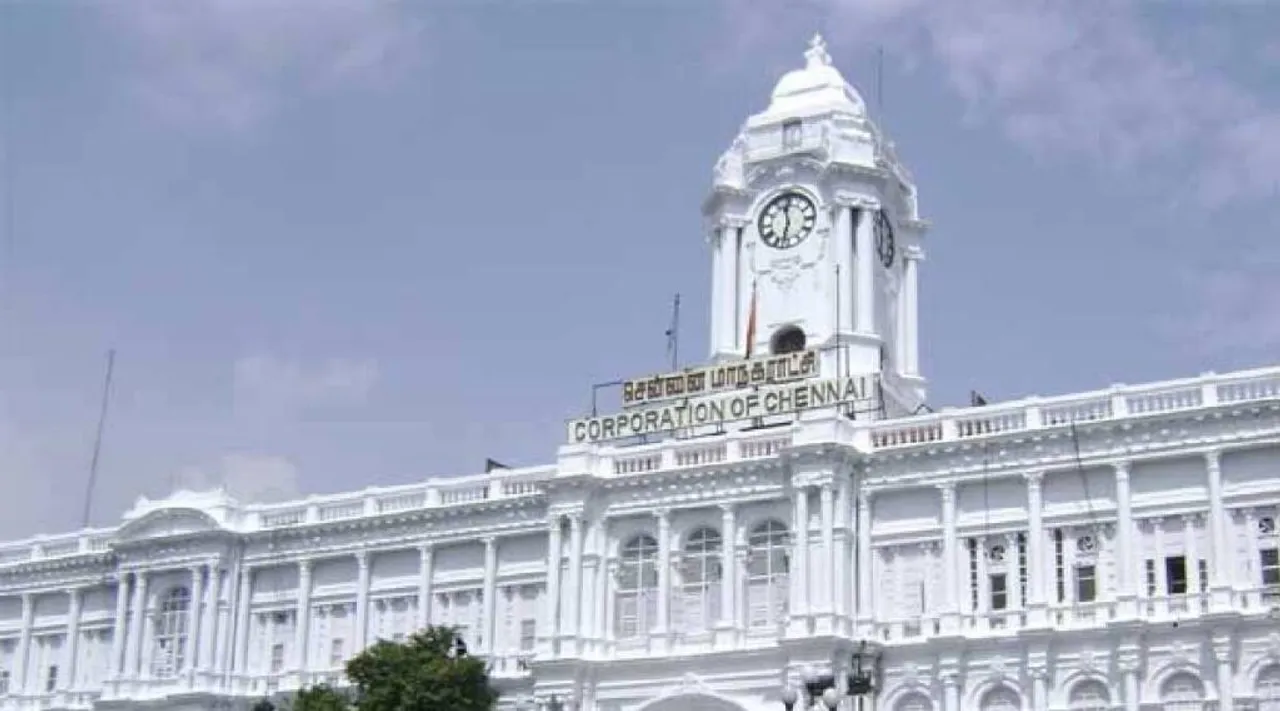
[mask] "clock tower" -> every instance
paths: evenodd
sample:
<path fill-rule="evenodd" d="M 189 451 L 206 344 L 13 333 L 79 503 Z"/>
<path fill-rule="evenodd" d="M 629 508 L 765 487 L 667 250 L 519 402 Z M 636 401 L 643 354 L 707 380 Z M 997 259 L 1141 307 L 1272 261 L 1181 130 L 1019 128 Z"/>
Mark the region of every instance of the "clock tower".
<path fill-rule="evenodd" d="M 784 74 L 775 87 L 767 109 L 750 117 L 715 166 L 714 188 L 704 204 L 713 264 L 710 348 L 712 361 L 720 362 L 807 348 L 818 349 L 822 376 L 881 374 L 887 416 L 909 413 L 924 402 L 925 383 L 919 372 L 917 303 L 918 275 L 927 223 L 919 217 L 916 188 L 888 138 L 869 118 L 864 100 L 833 65 L 822 38 L 815 36 L 805 54 L 805 67 Z"/>

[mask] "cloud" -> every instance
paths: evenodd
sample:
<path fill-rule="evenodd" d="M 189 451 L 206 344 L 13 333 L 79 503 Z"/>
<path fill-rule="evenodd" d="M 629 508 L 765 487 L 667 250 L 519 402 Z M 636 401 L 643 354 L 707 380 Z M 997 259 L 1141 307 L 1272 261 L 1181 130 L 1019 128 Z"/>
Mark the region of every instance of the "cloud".
<path fill-rule="evenodd" d="M 1240 82 L 1207 70 L 1161 46 L 1152 26 L 1141 17 L 1136 3 L 1060 2 L 1045 0 L 976 0 L 960 3 L 913 0 L 820 0 L 830 12 L 832 45 L 884 46 L 887 56 L 911 63 L 920 55 L 936 61 L 953 89 L 969 108 L 969 118 L 998 123 L 1010 138 L 1036 154 L 1089 158 L 1107 169 L 1123 171 L 1175 162 L 1195 173 L 1187 179 L 1204 205 L 1215 207 L 1238 200 L 1261 200 L 1276 196 L 1280 182 L 1280 131 L 1280 106 L 1270 105 Z M 751 33 L 768 7 L 750 0 L 729 0 L 728 11 L 740 33 Z"/>
<path fill-rule="evenodd" d="M 185 0 L 177 1 L 144 1 L 102 4 L 111 27 L 118 31 L 129 55 L 137 60 L 137 69 L 129 76 L 131 93 L 164 117 L 186 124 L 234 129 L 246 129 L 268 117 L 291 99 L 344 87 L 385 83 L 413 65 L 418 56 L 420 24 L 405 11 L 407 4 L 390 0 Z"/>
<path fill-rule="evenodd" d="M 227 454 L 212 466 L 182 468 L 176 478 L 177 487 L 198 491 L 221 487 L 231 496 L 242 503 L 261 503 L 282 501 L 299 497 L 298 471 L 295 465 L 287 459 L 280 456 L 244 454 Z"/>
<path fill-rule="evenodd" d="M 314 366 L 308 366 L 296 361 L 283 360 L 269 355 L 252 355 L 237 360 L 234 365 L 234 409 L 237 417 L 258 421 L 264 418 L 292 418 L 312 410 L 363 404 L 378 381 L 378 369 L 375 361 L 334 358 Z"/>
<path fill-rule="evenodd" d="M 1189 344 L 1197 350 L 1196 354 L 1217 360 L 1227 358 L 1242 364 L 1273 361 L 1275 352 L 1280 348 L 1280 288 L 1276 286 L 1275 275 L 1280 269 L 1280 255 L 1273 251 L 1261 250 L 1250 253 L 1230 266 L 1207 267 L 1188 272 L 1182 277 L 1191 306 L 1185 314 L 1164 324 L 1166 330 L 1175 341 Z"/>

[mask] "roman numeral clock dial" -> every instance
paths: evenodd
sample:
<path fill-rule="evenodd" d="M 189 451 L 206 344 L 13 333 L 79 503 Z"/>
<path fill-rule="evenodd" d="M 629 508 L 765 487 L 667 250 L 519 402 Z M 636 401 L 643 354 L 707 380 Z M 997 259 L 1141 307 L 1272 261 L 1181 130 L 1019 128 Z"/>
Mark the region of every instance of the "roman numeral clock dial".
<path fill-rule="evenodd" d="M 812 232 L 816 222 L 817 212 L 813 202 L 806 196 L 797 192 L 785 192 L 770 200 L 760 212 L 757 225 L 759 235 L 762 242 L 769 247 L 780 250 L 792 248 L 803 242 Z"/>

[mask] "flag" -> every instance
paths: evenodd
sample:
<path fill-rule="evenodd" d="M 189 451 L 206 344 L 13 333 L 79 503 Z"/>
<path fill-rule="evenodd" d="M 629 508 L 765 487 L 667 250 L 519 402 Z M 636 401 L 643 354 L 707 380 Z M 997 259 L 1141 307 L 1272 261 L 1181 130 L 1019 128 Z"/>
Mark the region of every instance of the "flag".
<path fill-rule="evenodd" d="M 750 358 L 752 355 L 753 344 L 755 339 L 756 323 L 756 305 L 757 301 L 756 286 L 756 282 L 753 280 L 751 297 L 749 305 L 748 316 L 746 331 L 745 358 Z"/>

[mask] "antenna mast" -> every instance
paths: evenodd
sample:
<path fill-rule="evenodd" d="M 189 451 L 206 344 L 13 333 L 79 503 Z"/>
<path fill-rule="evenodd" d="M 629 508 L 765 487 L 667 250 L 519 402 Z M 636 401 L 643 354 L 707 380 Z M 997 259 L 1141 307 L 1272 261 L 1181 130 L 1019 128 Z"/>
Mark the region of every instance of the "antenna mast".
<path fill-rule="evenodd" d="M 86 489 L 81 528 L 87 528 L 90 521 L 91 509 L 101 448 L 101 444 L 108 407 L 114 364 L 115 351 L 111 348 L 108 352 L 106 372 L 99 416 Z"/>

